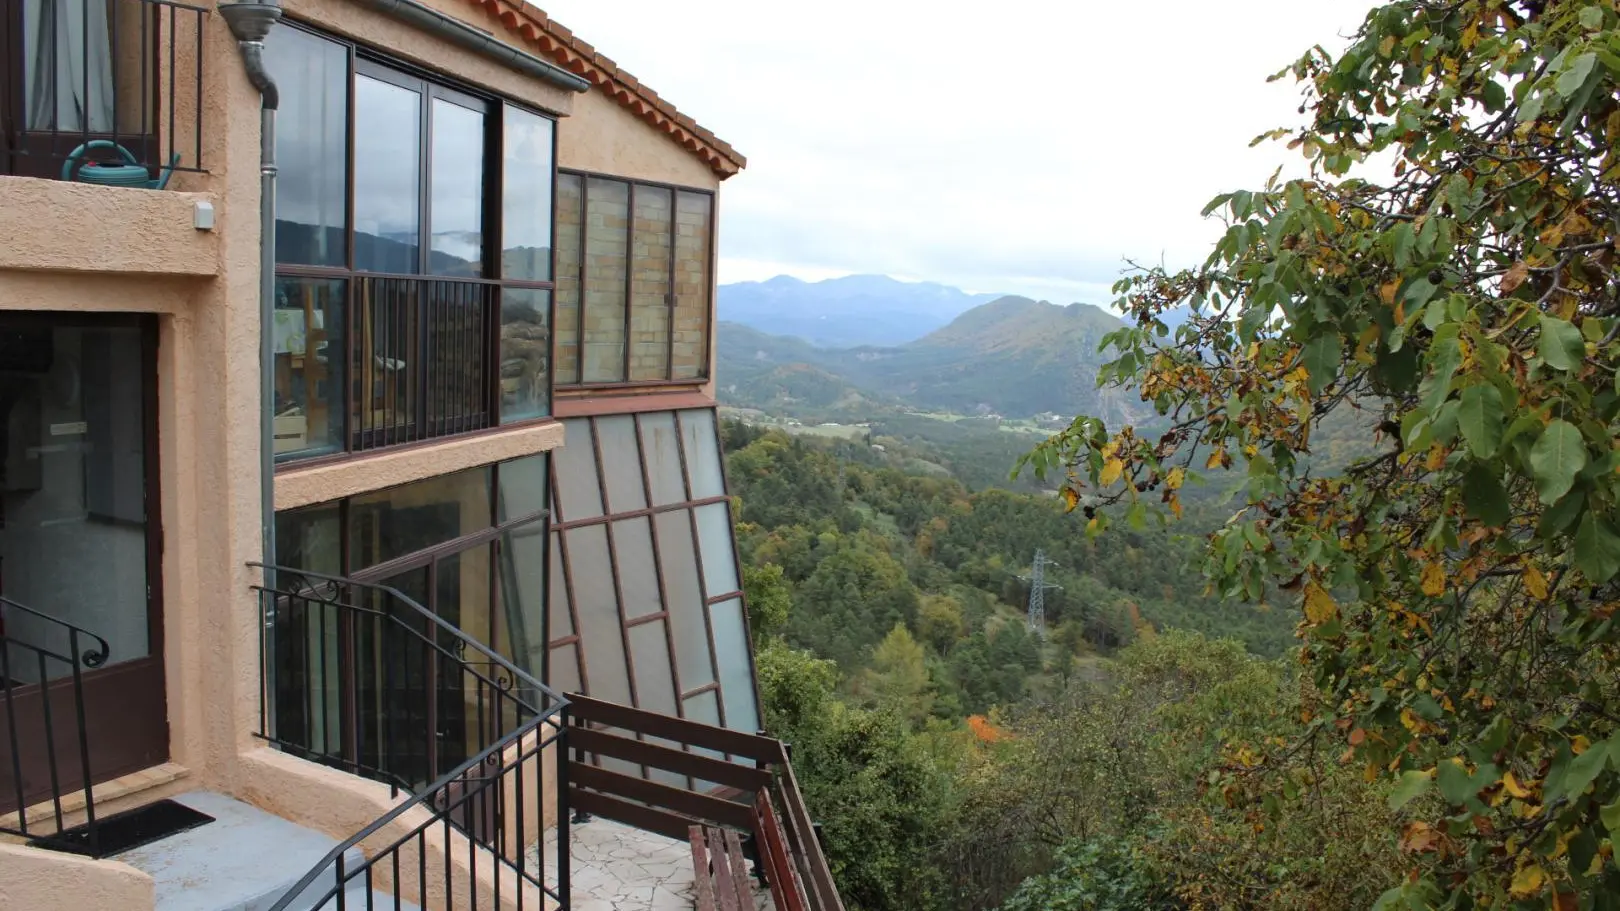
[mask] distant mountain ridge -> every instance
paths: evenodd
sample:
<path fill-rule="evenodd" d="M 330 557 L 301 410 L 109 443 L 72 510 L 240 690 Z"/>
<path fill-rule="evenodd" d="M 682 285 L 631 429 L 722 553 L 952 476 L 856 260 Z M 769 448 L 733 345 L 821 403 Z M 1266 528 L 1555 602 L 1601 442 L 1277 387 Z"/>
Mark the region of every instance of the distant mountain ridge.
<path fill-rule="evenodd" d="M 720 320 L 738 323 L 768 334 L 795 337 L 822 347 L 891 346 L 908 343 L 944 326 L 964 312 L 999 297 L 995 294 L 974 294 L 932 282 L 906 282 L 880 275 L 854 275 L 811 283 L 784 275 L 761 282 L 744 282 L 719 286 L 718 307 Z"/>
<path fill-rule="evenodd" d="M 904 345 L 826 348 L 730 322 L 719 323 L 718 379 L 723 403 L 773 410 L 832 407 L 840 403 L 868 408 L 894 403 L 904 407 L 969 414 L 997 413 L 1015 418 L 1053 412 L 1065 416 L 1086 412 L 1111 420 L 1145 420 L 1152 415 L 1133 394 L 1096 388 L 1097 369 L 1108 357 L 1097 350 L 1102 337 L 1123 324 L 1103 308 L 1087 304 L 1060 306 L 1016 296 L 1003 296 L 969 309 L 935 331 Z"/>

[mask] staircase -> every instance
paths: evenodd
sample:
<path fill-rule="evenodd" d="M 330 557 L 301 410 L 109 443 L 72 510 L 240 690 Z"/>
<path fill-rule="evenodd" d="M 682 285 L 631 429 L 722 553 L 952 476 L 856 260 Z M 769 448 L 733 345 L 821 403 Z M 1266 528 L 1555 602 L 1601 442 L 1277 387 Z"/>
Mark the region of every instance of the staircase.
<path fill-rule="evenodd" d="M 214 818 L 211 822 L 111 857 L 145 872 L 155 880 L 155 911 L 267 911 L 339 843 L 334 839 L 225 796 L 208 792 L 191 792 L 173 800 Z M 358 883 L 344 895 L 344 911 L 369 907 L 419 911 L 418 906 L 375 891 L 369 906 L 364 888 Z M 290 907 L 296 911 L 316 911 L 316 901 L 332 889 L 335 880 L 330 874 L 305 888 Z M 346 855 L 351 865 L 358 867 L 362 859 L 358 850 L 351 848 Z M 336 911 L 339 903 L 332 897 L 317 911 Z"/>

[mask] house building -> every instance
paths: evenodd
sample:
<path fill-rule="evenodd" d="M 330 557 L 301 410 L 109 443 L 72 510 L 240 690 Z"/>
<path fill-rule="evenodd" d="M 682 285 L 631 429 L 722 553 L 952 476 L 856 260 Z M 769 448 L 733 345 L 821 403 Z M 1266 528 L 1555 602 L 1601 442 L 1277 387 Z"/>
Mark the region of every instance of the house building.
<path fill-rule="evenodd" d="M 0 909 L 593 908 L 571 865 L 573 832 L 605 820 L 689 842 L 695 903 L 749 888 L 734 863 L 751 862 L 753 889 L 780 907 L 839 907 L 782 744 L 760 734 L 760 710 L 714 404 L 714 267 L 720 184 L 746 164 L 736 151 L 543 12 L 518 0 L 282 0 L 281 4 L 169 0 L 3 0 L 0 39 L 0 499 Z"/>

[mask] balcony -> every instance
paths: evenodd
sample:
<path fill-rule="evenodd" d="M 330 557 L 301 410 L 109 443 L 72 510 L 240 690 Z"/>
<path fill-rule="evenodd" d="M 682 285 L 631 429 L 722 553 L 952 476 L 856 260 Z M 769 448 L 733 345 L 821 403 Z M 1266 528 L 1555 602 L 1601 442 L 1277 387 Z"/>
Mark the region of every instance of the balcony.
<path fill-rule="evenodd" d="M 0 71 L 0 174 L 133 186 L 162 187 L 172 172 L 202 172 L 204 9 L 171 0 L 0 0 L 0 45 L 6 49 Z M 85 167 L 93 163 L 124 167 Z"/>
<path fill-rule="evenodd" d="M 623 824 L 656 840 L 626 843 L 631 851 L 655 850 L 692 858 L 689 884 L 701 909 L 752 907 L 767 895 L 777 911 L 844 911 L 783 745 L 773 739 L 551 690 L 539 680 L 396 589 L 280 567 L 267 569 L 260 597 L 264 686 L 258 735 L 280 751 L 386 785 L 398 802 L 332 850 L 272 906 L 271 911 L 493 908 L 522 910 L 594 905 L 592 889 L 619 875 L 617 867 L 574 857 L 572 843 L 580 827 Z"/>
<path fill-rule="evenodd" d="M 521 331 L 528 325 L 542 325 L 543 313 L 525 324 L 514 294 L 493 281 L 416 275 L 358 274 L 350 278 L 278 275 L 275 318 L 275 450 L 278 461 L 373 450 L 492 428 L 500 424 L 499 407 L 510 407 L 520 385 L 527 384 L 530 398 L 544 396 L 546 340 L 526 341 Z"/>

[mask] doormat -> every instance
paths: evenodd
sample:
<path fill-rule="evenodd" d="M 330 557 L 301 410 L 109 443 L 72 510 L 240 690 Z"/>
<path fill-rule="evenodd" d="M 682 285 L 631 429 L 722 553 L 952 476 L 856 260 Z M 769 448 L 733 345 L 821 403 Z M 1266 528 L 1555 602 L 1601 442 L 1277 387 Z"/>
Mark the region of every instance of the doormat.
<path fill-rule="evenodd" d="M 80 826 L 64 830 L 56 835 L 41 837 L 29 842 L 30 846 L 100 858 L 124 852 L 212 822 L 215 818 L 166 798 L 154 803 L 97 820 L 94 830 L 87 826 Z"/>

